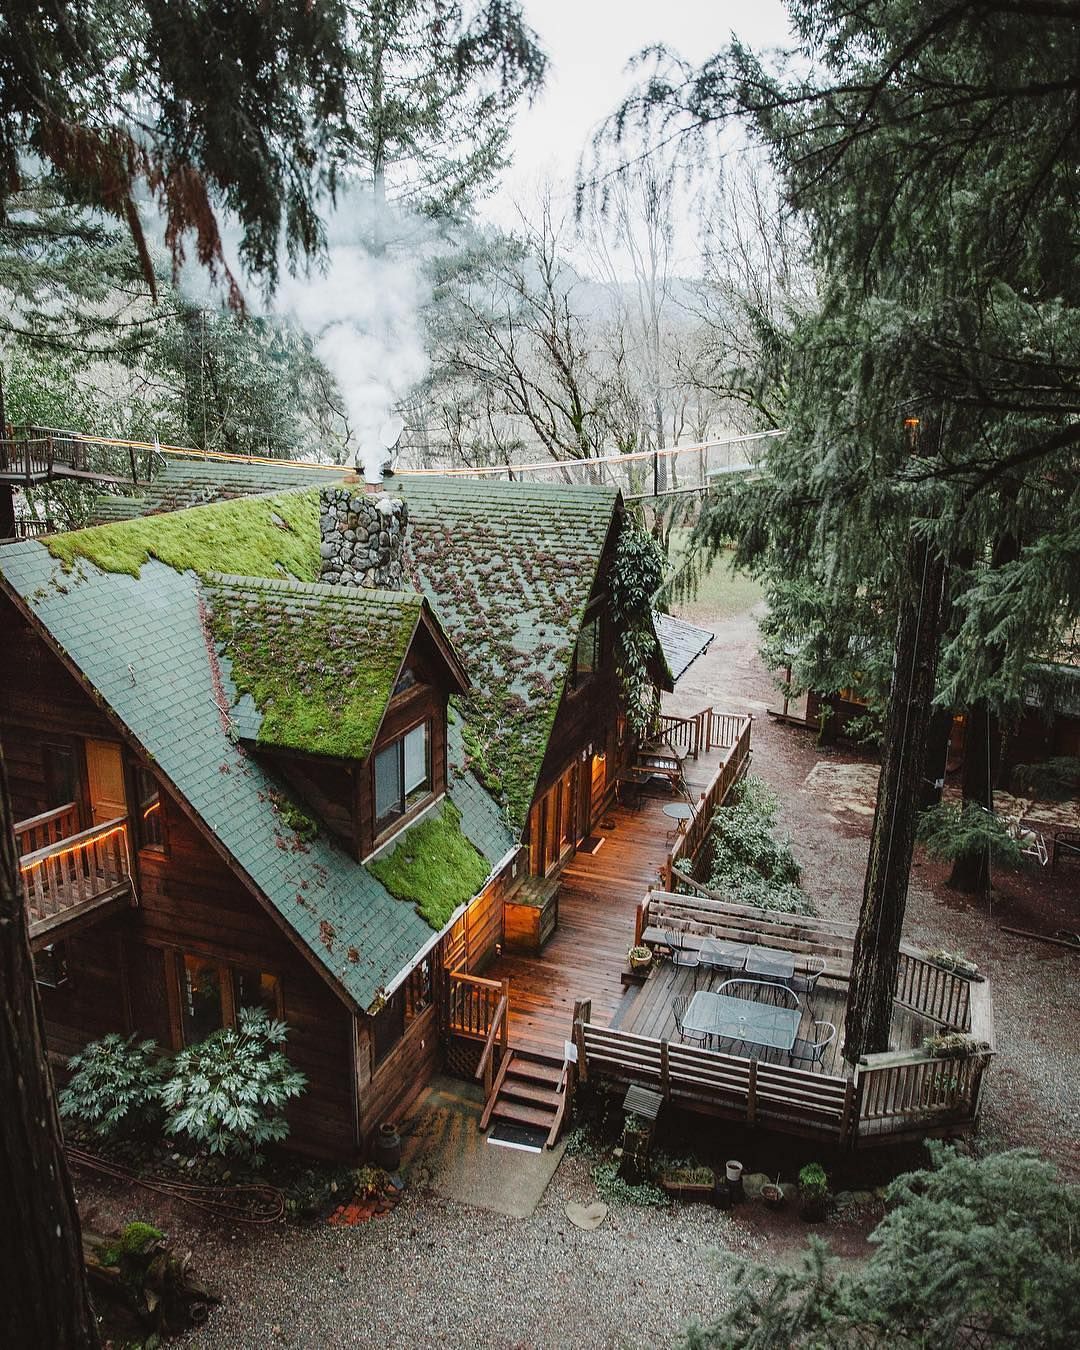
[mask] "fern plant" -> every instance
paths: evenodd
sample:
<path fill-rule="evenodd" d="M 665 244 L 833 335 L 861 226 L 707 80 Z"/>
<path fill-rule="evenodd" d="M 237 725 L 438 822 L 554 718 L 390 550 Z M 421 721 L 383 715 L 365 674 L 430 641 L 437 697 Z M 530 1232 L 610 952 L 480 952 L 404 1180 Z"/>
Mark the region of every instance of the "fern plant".
<path fill-rule="evenodd" d="M 101 1140 L 133 1134 L 157 1124 L 161 1115 L 160 1090 L 166 1070 L 157 1042 L 151 1040 L 137 1041 L 135 1036 L 125 1037 L 118 1033 L 111 1033 L 88 1045 L 67 1062 L 72 1077 L 58 1095 L 60 1115 L 78 1122 Z"/>
<path fill-rule="evenodd" d="M 214 1154 L 233 1154 L 259 1161 L 261 1145 L 286 1139 L 289 1127 L 284 1115 L 285 1104 L 303 1091 L 308 1079 L 291 1065 L 281 1048 L 288 1034 L 285 1022 L 271 1020 L 262 1008 L 241 1009 L 238 1028 L 219 1029 L 201 1043 L 177 1053 L 170 1076 L 161 1089 L 161 1096 L 167 1112 L 166 1133 L 185 1136 Z"/>

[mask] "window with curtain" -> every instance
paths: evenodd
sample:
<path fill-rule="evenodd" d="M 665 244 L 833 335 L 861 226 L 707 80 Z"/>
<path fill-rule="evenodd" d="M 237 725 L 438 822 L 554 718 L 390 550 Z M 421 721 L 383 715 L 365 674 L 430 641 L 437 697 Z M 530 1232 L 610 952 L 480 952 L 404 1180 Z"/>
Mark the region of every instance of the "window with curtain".
<path fill-rule="evenodd" d="M 381 830 L 403 815 L 431 792 L 430 735 L 430 722 L 423 722 L 378 752 L 375 757 L 374 770 L 374 786 L 376 827 Z"/>

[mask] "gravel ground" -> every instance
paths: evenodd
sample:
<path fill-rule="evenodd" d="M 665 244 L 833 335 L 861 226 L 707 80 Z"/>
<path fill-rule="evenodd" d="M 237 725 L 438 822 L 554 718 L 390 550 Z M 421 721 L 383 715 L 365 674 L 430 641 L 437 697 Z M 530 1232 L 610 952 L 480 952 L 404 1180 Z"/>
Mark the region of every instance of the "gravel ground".
<path fill-rule="evenodd" d="M 976 961 L 992 980 L 997 1054 L 984 1088 L 980 1143 L 987 1148 L 1033 1146 L 1058 1163 L 1065 1175 L 1080 1177 L 1080 957 L 1076 953 L 1001 933 L 1000 923 L 1052 934 L 1057 928 L 1080 929 L 1080 869 L 1072 866 L 1053 878 L 1048 869 L 998 872 L 992 909 L 945 886 L 948 869 L 916 854 L 904 930 L 918 947 L 956 950 Z M 852 920 L 858 917 L 873 811 L 875 774 L 864 758 L 842 749 L 817 746 L 814 733 L 776 723 L 764 711 L 781 700 L 757 653 L 757 627 L 750 612 L 715 625 L 716 640 L 679 684 L 678 704 L 688 712 L 710 703 L 723 711 L 753 711 L 753 772 L 775 787 L 781 799 L 780 820 L 804 869 L 803 883 L 823 915 Z"/>
<path fill-rule="evenodd" d="M 216 1230 L 178 1207 L 154 1200 L 156 1215 L 175 1246 L 192 1246 L 196 1270 L 225 1296 L 205 1328 L 174 1343 L 215 1350 L 252 1350 L 256 1347 L 524 1347 L 626 1348 L 669 1344 L 690 1315 L 707 1320 L 722 1310 L 724 1289 L 717 1250 L 751 1253 L 761 1245 L 748 1226 L 705 1204 L 659 1210 L 614 1206 L 600 1229 L 585 1233 L 572 1225 L 563 1212 L 568 1199 L 591 1203 L 596 1197 L 586 1161 L 566 1157 L 532 1218 L 518 1221 L 409 1190 L 393 1214 L 350 1229 Z M 91 1210 L 99 1229 L 147 1215 L 146 1197 L 95 1184 L 79 1188 L 84 1211 Z"/>

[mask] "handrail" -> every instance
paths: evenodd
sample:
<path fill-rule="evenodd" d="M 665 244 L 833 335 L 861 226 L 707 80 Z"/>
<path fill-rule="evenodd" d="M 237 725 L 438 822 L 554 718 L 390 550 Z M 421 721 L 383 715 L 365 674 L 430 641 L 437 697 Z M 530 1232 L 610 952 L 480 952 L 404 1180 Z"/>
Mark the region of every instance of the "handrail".
<path fill-rule="evenodd" d="M 677 835 L 661 871 L 665 889 L 671 890 L 676 872 L 676 863 L 685 857 L 696 860 L 709 835 L 713 813 L 724 801 L 749 759 L 753 719 L 749 714 L 740 719 L 738 736 L 694 808 L 694 815 Z M 710 744 L 707 736 L 706 750 Z"/>
<path fill-rule="evenodd" d="M 20 839 L 26 835 L 36 836 L 43 831 L 47 842 L 51 843 L 68 835 L 67 824 L 78 822 L 78 803 L 71 801 L 15 823 L 12 829 L 21 855 Z M 56 822 L 63 822 L 63 826 L 55 832 L 48 828 Z M 44 844 L 36 843 L 34 848 L 42 848 Z"/>
<path fill-rule="evenodd" d="M 509 1005 L 508 994 L 504 992 L 500 998 L 493 1017 L 475 1075 L 476 1082 L 483 1079 L 485 1100 L 489 1097 L 493 1086 L 494 1056 L 494 1047 L 497 1034 L 501 1032 L 501 1047 L 505 1052 L 506 1032 L 506 1023 Z"/>
<path fill-rule="evenodd" d="M 20 871 L 27 871 L 54 857 L 64 853 L 71 852 L 126 829 L 127 815 L 121 815 L 109 821 L 93 826 L 24 855 L 19 859 Z"/>

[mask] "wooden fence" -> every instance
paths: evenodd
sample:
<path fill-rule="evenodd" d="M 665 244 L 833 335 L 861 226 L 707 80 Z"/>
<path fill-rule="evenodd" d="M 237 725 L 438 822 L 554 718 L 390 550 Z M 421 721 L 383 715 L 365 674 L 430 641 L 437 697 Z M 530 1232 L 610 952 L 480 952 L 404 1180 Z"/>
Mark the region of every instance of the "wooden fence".
<path fill-rule="evenodd" d="M 905 948 L 900 949 L 895 998 L 896 1002 L 944 1025 L 967 1032 L 970 1025 L 970 981 L 941 967 Z"/>
<path fill-rule="evenodd" d="M 695 815 L 677 835 L 672 848 L 662 867 L 662 876 L 665 888 L 671 891 L 676 864 L 683 859 L 689 859 L 692 867 L 696 866 L 709 837 L 714 812 L 725 800 L 731 789 L 748 765 L 750 754 L 752 718 L 747 716 L 737 718 L 713 713 L 708 709 L 710 722 L 719 716 L 722 724 L 722 735 L 734 738 L 724 745 L 729 751 L 694 808 Z"/>
<path fill-rule="evenodd" d="M 117 818 L 52 842 L 20 857 L 20 872 L 32 939 L 59 926 L 59 922 L 91 904 L 131 891 L 127 817 Z"/>

